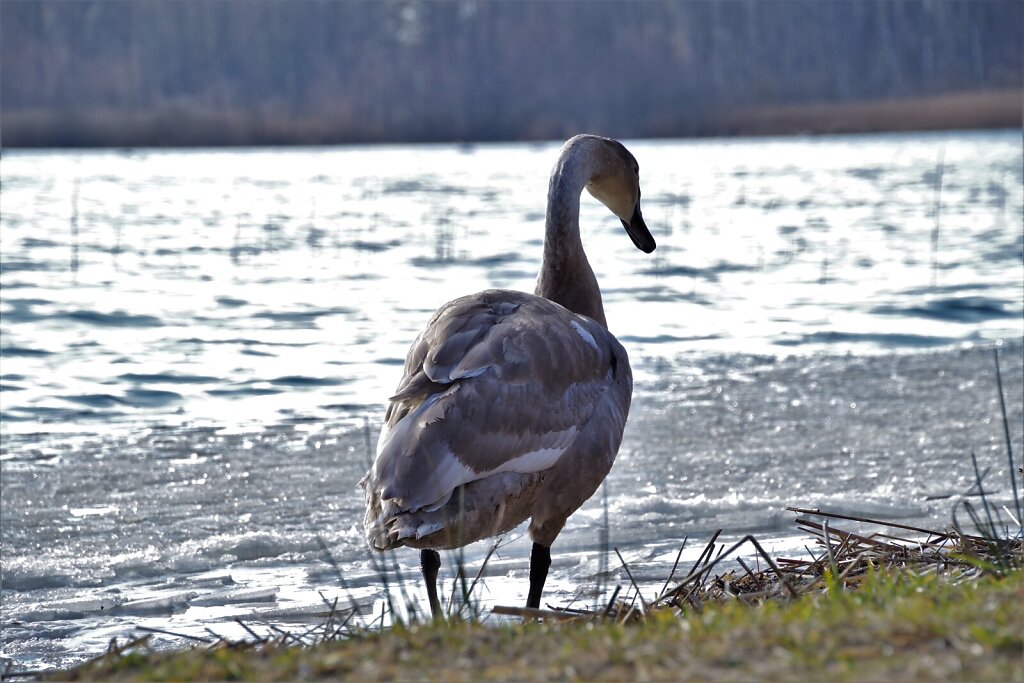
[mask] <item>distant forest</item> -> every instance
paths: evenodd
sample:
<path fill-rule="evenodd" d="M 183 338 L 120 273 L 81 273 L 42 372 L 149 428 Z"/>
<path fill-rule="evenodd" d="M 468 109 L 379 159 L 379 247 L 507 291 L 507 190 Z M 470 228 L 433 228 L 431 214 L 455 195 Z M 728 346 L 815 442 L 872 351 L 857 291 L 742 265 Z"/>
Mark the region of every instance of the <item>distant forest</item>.
<path fill-rule="evenodd" d="M 557 138 L 582 130 L 624 137 L 663 137 L 741 133 L 1008 125 L 1021 124 L 1023 0 L 406 0 L 3 0 L 0 4 L 0 142 L 4 146 L 275 144 L 392 141 L 506 140 Z"/>

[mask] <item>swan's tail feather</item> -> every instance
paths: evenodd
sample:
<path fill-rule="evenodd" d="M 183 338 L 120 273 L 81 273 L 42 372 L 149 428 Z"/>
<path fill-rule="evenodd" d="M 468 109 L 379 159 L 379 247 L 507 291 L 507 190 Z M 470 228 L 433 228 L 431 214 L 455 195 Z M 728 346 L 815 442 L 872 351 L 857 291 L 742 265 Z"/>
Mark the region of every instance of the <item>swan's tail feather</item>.
<path fill-rule="evenodd" d="M 539 474 L 501 473 L 463 486 L 436 503 L 416 510 L 403 510 L 394 499 L 382 499 L 380 490 L 370 484 L 369 474 L 360 483 L 366 499 L 366 511 L 364 519 L 364 534 L 368 544 L 374 550 L 383 551 L 404 546 L 443 549 L 454 548 L 508 531 L 530 516 L 530 494 L 540 482 Z"/>

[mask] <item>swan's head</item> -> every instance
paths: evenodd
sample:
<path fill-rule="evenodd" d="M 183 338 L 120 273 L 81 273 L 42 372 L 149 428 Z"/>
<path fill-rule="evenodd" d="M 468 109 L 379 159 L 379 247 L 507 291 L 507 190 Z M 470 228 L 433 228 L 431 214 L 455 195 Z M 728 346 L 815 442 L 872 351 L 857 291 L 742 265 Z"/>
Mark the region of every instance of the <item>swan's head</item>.
<path fill-rule="evenodd" d="M 651 253 L 656 247 L 655 241 L 646 225 L 641 213 L 640 205 L 639 166 L 632 154 L 617 140 L 595 136 L 577 136 L 586 139 L 588 150 L 594 163 L 594 171 L 586 185 L 588 192 L 611 210 L 620 220 L 635 246 L 646 253 Z"/>

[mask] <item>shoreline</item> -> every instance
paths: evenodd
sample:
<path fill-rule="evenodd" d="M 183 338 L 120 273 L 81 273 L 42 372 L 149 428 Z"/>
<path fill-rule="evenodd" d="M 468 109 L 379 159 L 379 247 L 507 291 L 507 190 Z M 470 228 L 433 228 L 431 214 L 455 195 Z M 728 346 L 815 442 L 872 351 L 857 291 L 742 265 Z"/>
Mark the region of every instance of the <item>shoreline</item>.
<path fill-rule="evenodd" d="M 175 104 L 159 110 L 129 111 L 118 108 L 87 107 L 71 112 L 40 108 L 2 111 L 2 149 L 151 148 L 321 146 L 400 144 L 535 142 L 560 140 L 588 125 L 568 122 L 533 128 L 513 141 L 505 137 L 383 134 L 375 128 L 337 127 L 328 115 L 308 116 L 286 115 L 279 112 L 214 110 L 186 104 Z M 1020 128 L 1024 123 L 1024 91 L 1017 89 L 954 92 L 925 96 L 841 102 L 814 101 L 783 105 L 739 105 L 658 121 L 640 130 L 616 131 L 618 138 L 642 139 L 782 136 Z"/>
<path fill-rule="evenodd" d="M 606 606 L 526 608 L 496 606 L 484 611 L 467 596 L 444 621 L 431 623 L 416 616 L 386 625 L 347 626 L 357 609 L 330 604 L 321 621 L 298 632 L 243 624 L 247 633 L 243 640 L 196 638 L 189 649 L 152 649 L 152 637 L 176 633 L 150 629 L 122 644 L 113 639 L 106 653 L 77 667 L 49 672 L 20 672 L 15 675 L 41 674 L 45 680 L 326 679 L 389 680 L 410 678 L 436 680 L 690 680 L 743 680 L 792 674 L 837 680 L 917 677 L 971 680 L 1013 680 L 1024 671 L 1024 622 L 1016 606 L 1024 596 L 1021 541 L 994 535 L 930 534 L 926 542 L 886 535 L 861 536 L 840 529 L 852 518 L 793 509 L 808 516 L 796 521 L 814 537 L 818 550 L 813 559 L 771 559 L 751 536 L 747 538 L 769 566 L 711 573 L 719 559 L 739 547 L 716 546 L 717 533 L 688 573 L 676 575 L 677 561 L 657 596 L 645 602 L 636 584 L 621 593 L 617 588 Z M 902 527 L 901 536 L 926 530 Z M 506 615 L 506 620 L 488 623 L 491 615 Z"/>
<path fill-rule="evenodd" d="M 661 586 L 684 537 L 690 538 L 680 566 L 689 566 L 716 528 L 726 530 L 718 541 L 730 544 L 752 533 L 773 556 L 799 556 L 806 538 L 783 507 L 792 505 L 939 529 L 949 526 L 952 498 L 925 499 L 964 493 L 973 483 L 969 452 L 976 449 L 980 466 L 995 468 L 986 483 L 996 505 L 1013 504 L 1002 473 L 1006 467 L 991 346 L 871 356 L 826 356 L 771 359 L 754 356 L 711 359 L 700 368 L 706 375 L 688 379 L 691 369 L 680 366 L 663 380 L 678 388 L 668 400 L 660 389 L 638 399 L 630 429 L 638 434 L 627 441 L 609 478 L 611 523 L 609 547 L 618 547 L 645 595 Z M 236 616 L 249 622 L 262 613 L 268 622 L 284 628 L 319 605 L 318 588 L 333 596 L 339 588 L 310 535 L 324 533 L 351 590 L 368 609 L 380 596 L 377 574 L 362 567 L 366 554 L 345 554 L 344 528 L 330 532 L 336 520 L 356 517 L 358 502 L 354 497 L 282 545 L 261 529 L 243 529 L 236 540 L 189 534 L 189 543 L 209 550 L 194 558 L 159 558 L 175 568 L 153 576 L 154 559 L 146 555 L 113 568 L 118 579 L 97 584 L 33 589 L 62 562 L 59 552 L 33 570 L 6 546 L 9 615 L 24 621 L 19 638 L 49 639 L 55 648 L 62 640 L 61 626 L 125 637 L 124 617 L 167 629 L 201 635 L 205 626 L 230 635 Z M 551 604 L 566 604 L 579 589 L 593 590 L 600 567 L 601 499 L 598 495 L 567 524 L 551 579 Z M 519 536 L 488 564 L 486 604 L 519 604 L 525 589 L 527 542 Z M 1001 345 L 1002 372 L 1016 460 L 1020 452 L 1021 340 Z M 140 436 L 137 442 L 118 439 L 92 444 L 80 456 L 118 457 L 110 448 L 128 454 L 116 467 L 130 480 L 149 471 L 145 460 L 138 462 L 129 454 L 151 450 L 156 442 Z M 52 507 L 26 472 L 5 463 L 5 498 L 33 498 L 46 509 Z M 203 448 L 213 432 L 202 428 L 154 435 L 181 453 Z M 403 588 L 419 591 L 415 552 L 394 556 Z M 49 486 L 66 487 L 80 481 L 72 459 L 46 470 Z M 363 434 L 357 427 L 338 433 L 327 423 L 309 441 L 332 435 L 361 454 Z M 254 433 L 245 430 L 218 439 L 216 449 L 230 462 Z M 227 486 L 220 464 L 195 464 L 193 477 L 209 472 L 211 486 Z M 645 461 L 661 463 L 661 473 L 676 472 L 676 482 L 656 478 L 647 486 L 633 475 L 656 470 Z M 351 474 L 334 470 L 332 490 L 343 491 L 356 478 L 357 462 Z M 466 565 L 475 576 L 488 544 L 466 551 Z M 57 612 L 67 604 L 83 614 L 42 624 L 45 611 Z M 270 426 L 262 434 L 271 444 L 289 440 L 290 429 Z M 109 502 L 91 495 L 63 502 L 87 510 Z M 184 615 L 194 604 L 210 609 L 219 605 L 219 616 Z M 21 651 L 15 658 L 29 664 L 46 653 Z M 118 553 L 131 558 L 139 542 L 127 540 Z M 279 462 L 271 449 L 260 457 L 269 466 Z M 610 580 L 628 587 L 630 579 L 622 572 Z M 609 548 L 607 566 L 616 571 L 619 562 Z M 235 604 L 253 594 L 266 602 Z M 228 561 L 221 558 L 246 552 L 257 554 Z M 94 641 L 84 655 L 103 650 Z M 772 478 L 785 484 L 780 488 L 764 482 Z M 447 557 L 444 581 L 452 580 Z M 325 468 L 330 460 L 306 465 Z M 828 392 L 808 389 L 812 383 Z"/>

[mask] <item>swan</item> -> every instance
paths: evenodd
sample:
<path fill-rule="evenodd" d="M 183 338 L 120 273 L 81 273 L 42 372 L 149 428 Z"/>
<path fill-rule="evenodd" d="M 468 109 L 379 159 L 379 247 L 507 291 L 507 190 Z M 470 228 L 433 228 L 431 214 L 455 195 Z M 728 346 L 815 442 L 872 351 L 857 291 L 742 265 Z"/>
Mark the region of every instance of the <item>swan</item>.
<path fill-rule="evenodd" d="M 632 376 L 626 351 L 607 328 L 599 286 L 581 244 L 579 224 L 580 198 L 584 187 L 619 218 L 636 247 L 649 254 L 657 246 L 640 213 L 639 167 L 633 155 L 618 141 L 593 135 L 576 135 L 564 143 L 550 176 L 542 262 L 534 294 L 492 289 L 456 299 L 438 309 L 411 346 L 396 393 L 390 397 L 372 466 L 360 483 L 367 503 L 363 529 L 370 548 L 380 551 L 405 546 L 421 550 L 421 568 L 433 617 L 442 615 L 436 588 L 441 549 L 452 549 L 511 530 L 529 518 L 532 544 L 527 607 L 538 608 L 551 560 L 550 548 L 570 515 L 592 496 L 609 472 L 621 442 L 631 400 Z"/>

